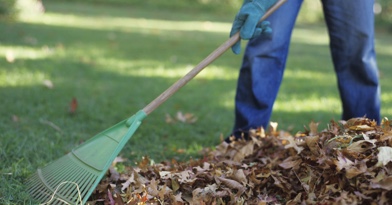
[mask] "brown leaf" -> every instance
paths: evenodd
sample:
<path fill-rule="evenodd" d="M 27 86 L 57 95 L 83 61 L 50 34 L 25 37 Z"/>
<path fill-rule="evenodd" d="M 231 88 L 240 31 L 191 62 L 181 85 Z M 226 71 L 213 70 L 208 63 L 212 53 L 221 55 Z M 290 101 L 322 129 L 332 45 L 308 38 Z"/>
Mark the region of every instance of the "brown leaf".
<path fill-rule="evenodd" d="M 173 190 L 173 192 L 176 192 L 178 189 L 179 191 L 180 185 L 176 179 L 171 179 L 171 186 Z"/>
<path fill-rule="evenodd" d="M 158 186 L 156 181 L 157 180 L 153 179 L 149 182 L 151 183 L 147 186 L 148 195 L 149 193 L 150 195 L 155 197 L 159 196 Z"/>
<path fill-rule="evenodd" d="M 315 123 L 314 121 L 311 121 L 310 125 L 309 123 L 310 133 L 309 131 L 309 136 L 314 136 L 318 135 L 318 127 L 319 123 Z"/>
<path fill-rule="evenodd" d="M 78 107 L 78 102 L 76 98 L 74 97 L 73 97 L 69 105 L 69 113 L 71 114 L 75 114 Z"/>
<path fill-rule="evenodd" d="M 175 123 L 175 121 L 170 115 L 166 113 L 165 116 L 165 122 L 169 124 Z"/>
<path fill-rule="evenodd" d="M 178 113 L 177 111 L 176 119 L 181 122 L 191 124 L 196 122 L 197 121 L 197 117 L 193 116 L 195 115 L 191 113 L 187 113 L 183 114 L 180 110 Z"/>
<path fill-rule="evenodd" d="M 184 204 L 184 202 L 182 198 L 182 194 L 180 191 L 178 194 L 174 195 L 173 201 L 174 203 L 174 205 L 180 204 Z"/>
<path fill-rule="evenodd" d="M 365 152 L 370 149 L 374 148 L 376 146 L 375 144 L 377 140 L 375 139 L 371 140 L 362 140 L 354 142 L 346 148 L 347 150 L 348 151 L 352 153 L 361 153 Z"/>
<path fill-rule="evenodd" d="M 110 189 L 108 189 L 108 193 L 107 191 L 109 201 L 109 205 L 115 205 L 115 200 L 114 200 L 112 195 Z"/>
<path fill-rule="evenodd" d="M 113 182 L 117 182 L 119 180 L 120 176 L 120 175 L 114 167 L 110 167 L 109 169 L 110 177 L 110 181 Z"/>
<path fill-rule="evenodd" d="M 313 136 L 309 136 L 305 137 L 305 140 L 306 144 L 312 153 L 313 154 L 316 156 L 319 156 L 320 154 L 320 147 L 318 143 L 319 143 L 320 137 L 317 135 Z"/>
<path fill-rule="evenodd" d="M 232 159 L 233 161 L 238 162 L 242 161 L 243 159 L 253 153 L 254 144 L 250 142 L 248 143 L 244 146 L 239 148 L 237 152 L 236 151 Z"/>
<path fill-rule="evenodd" d="M 172 176 L 169 178 L 177 178 L 179 183 L 181 184 L 182 183 L 190 183 L 195 181 L 197 179 L 194 177 L 194 173 L 190 170 L 183 170 L 185 171 L 180 171 L 182 172 L 168 174 L 168 176 Z M 161 172 L 160 173 L 161 175 Z"/>
<path fill-rule="evenodd" d="M 274 185 L 275 185 L 283 190 L 284 192 L 291 193 L 293 192 L 292 187 L 288 181 L 281 176 L 275 175 L 272 174 L 271 176 L 274 180 Z"/>
<path fill-rule="evenodd" d="M 150 162 L 150 160 L 148 156 L 144 156 L 140 162 L 138 162 L 138 167 L 143 170 L 147 170 L 149 166 Z"/>
<path fill-rule="evenodd" d="M 287 201 L 286 205 L 294 205 L 301 204 L 301 201 L 302 193 L 298 193 L 296 197 L 294 199 Z"/>
<path fill-rule="evenodd" d="M 349 179 L 351 179 L 357 176 L 366 172 L 367 172 L 367 167 L 365 162 L 363 161 L 356 161 L 354 166 L 348 167 L 346 169 L 346 177 Z"/>
<path fill-rule="evenodd" d="M 127 182 L 122 183 L 122 187 L 121 190 L 123 191 L 128 188 L 131 184 L 136 184 L 134 172 L 132 172 L 132 173 L 126 181 Z"/>
<path fill-rule="evenodd" d="M 233 175 L 232 176 L 233 179 L 244 185 L 245 185 L 249 182 L 248 181 L 244 173 L 243 169 L 238 169 L 240 170 L 235 170 Z"/>
<path fill-rule="evenodd" d="M 296 143 L 294 137 L 290 135 L 283 135 L 283 136 L 281 135 L 279 139 L 284 140 L 285 140 L 289 143 L 284 146 L 285 149 L 293 148 L 298 152 L 296 153 L 300 154 L 304 148 L 303 147 L 299 147 Z"/>
<path fill-rule="evenodd" d="M 278 165 L 285 169 L 288 169 L 296 167 L 302 163 L 302 159 L 297 156 L 291 156 L 287 158 L 281 163 Z"/>
<path fill-rule="evenodd" d="M 162 185 L 164 186 L 159 186 L 159 188 L 160 190 L 158 195 L 161 200 L 164 200 L 165 196 L 171 194 L 175 193 L 174 192 L 173 190 L 166 186 L 166 184 Z"/>
<path fill-rule="evenodd" d="M 379 188 L 384 189 L 389 191 L 392 190 L 392 176 L 389 176 L 383 179 L 378 182 L 372 182 L 371 185 L 372 188 Z"/>
<path fill-rule="evenodd" d="M 215 181 L 218 183 L 221 183 L 231 189 L 233 189 L 237 190 L 237 196 L 240 196 L 245 191 L 245 187 L 241 184 L 238 182 L 234 180 L 229 179 L 222 177 L 215 177 Z"/>
<path fill-rule="evenodd" d="M 354 164 L 354 162 L 353 162 L 347 158 L 342 155 L 339 155 L 337 158 L 337 160 L 334 160 L 334 162 L 338 171 L 341 171 L 343 169 L 347 169 L 353 166 Z"/>
<path fill-rule="evenodd" d="M 204 202 L 211 201 L 212 197 L 215 196 L 216 191 L 217 187 L 217 184 L 210 184 L 203 188 L 196 188 L 196 189 L 192 191 L 192 197 L 193 195 L 192 201 L 195 202 Z"/>

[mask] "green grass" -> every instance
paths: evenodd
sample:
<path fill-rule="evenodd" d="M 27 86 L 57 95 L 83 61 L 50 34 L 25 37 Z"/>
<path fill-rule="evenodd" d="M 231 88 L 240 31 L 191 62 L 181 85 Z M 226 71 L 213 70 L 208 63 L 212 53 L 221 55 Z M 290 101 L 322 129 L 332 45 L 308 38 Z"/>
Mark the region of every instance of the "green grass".
<path fill-rule="evenodd" d="M 211 12 L 202 13 L 184 10 L 167 10 L 155 8 L 82 4 L 76 3 L 46 2 L 46 15 L 23 15 L 20 21 L 13 23 L 0 23 L 0 135 L 0 204 L 33 204 L 24 190 L 23 182 L 35 169 L 61 157 L 77 145 L 98 133 L 135 113 L 146 105 L 227 39 L 233 15 L 215 15 Z M 230 131 L 233 120 L 234 94 L 241 57 L 227 52 L 144 120 L 141 126 L 121 154 L 132 161 L 138 160 L 146 154 L 156 161 L 175 158 L 181 160 L 197 157 L 200 150 L 206 147 L 213 147 L 219 143 L 221 135 L 226 136 Z M 330 119 L 339 119 L 341 109 L 324 26 L 320 25 L 298 25 L 294 33 L 285 78 L 275 105 L 272 120 L 278 122 L 281 129 L 299 131 L 312 120 L 319 121 L 324 128 Z M 392 76 L 388 70 L 392 53 L 392 37 L 379 31 L 376 39 L 382 86 L 382 116 L 392 116 L 392 86 L 389 82 Z M 173 116 L 179 111 L 193 114 L 199 119 L 193 124 L 179 123 L 169 124 L 165 122 L 166 113 Z M 79 105 L 76 115 L 68 115 L 68 105 L 73 97 L 77 98 Z M 45 79 L 54 83 L 54 89 L 49 89 L 42 84 Z M 15 56 L 15 62 L 9 63 L 5 57 L 11 53 Z"/>

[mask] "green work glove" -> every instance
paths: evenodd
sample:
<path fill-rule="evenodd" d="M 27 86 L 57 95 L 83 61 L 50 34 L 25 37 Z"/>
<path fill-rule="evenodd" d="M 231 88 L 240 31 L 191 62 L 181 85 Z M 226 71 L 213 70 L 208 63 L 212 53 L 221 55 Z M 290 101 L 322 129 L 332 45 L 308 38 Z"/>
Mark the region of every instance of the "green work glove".
<path fill-rule="evenodd" d="M 230 37 L 240 31 L 240 38 L 246 40 L 256 37 L 262 34 L 271 34 L 272 30 L 268 21 L 264 21 L 259 24 L 259 21 L 266 11 L 278 1 L 276 0 L 245 0 L 242 6 L 237 14 L 233 23 L 232 28 L 230 33 Z M 240 39 L 237 43 L 232 46 L 232 50 L 235 54 L 239 54 L 241 50 Z"/>

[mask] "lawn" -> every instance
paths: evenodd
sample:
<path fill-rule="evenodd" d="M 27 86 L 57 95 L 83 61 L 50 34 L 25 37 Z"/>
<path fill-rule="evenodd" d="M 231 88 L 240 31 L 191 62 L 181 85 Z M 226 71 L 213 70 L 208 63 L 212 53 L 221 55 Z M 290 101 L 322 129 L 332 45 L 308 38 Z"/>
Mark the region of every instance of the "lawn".
<path fill-rule="evenodd" d="M 145 106 L 227 39 L 233 14 L 217 15 L 211 12 L 203 13 L 197 11 L 177 10 L 139 7 L 47 2 L 45 15 L 25 14 L 15 23 L 0 23 L 0 97 L 1 101 L 0 120 L 0 204 L 31 204 L 29 196 L 25 193 L 23 183 L 37 168 L 64 155 L 74 147 L 103 130 L 132 115 Z M 146 155 L 155 161 L 171 159 L 185 160 L 198 156 L 199 151 L 206 147 L 215 147 L 230 131 L 233 120 L 234 94 L 241 57 L 227 52 L 144 120 L 141 126 L 121 153 L 131 163 Z M 341 108 L 329 52 L 325 27 L 321 25 L 306 25 L 298 24 L 294 33 L 285 78 L 275 105 L 272 120 L 278 122 L 279 128 L 295 132 L 300 131 L 312 120 L 319 122 L 322 129 L 332 119 L 339 120 Z M 388 70 L 392 53 L 392 36 L 380 30 L 377 34 L 376 42 L 382 87 L 382 116 L 388 117 L 392 115 L 392 95 L 391 74 Z M 168 116 L 174 119 L 178 113 L 194 115 L 195 122 L 168 121 Z M 75 113 L 69 114 L 69 105 L 73 98 L 77 99 L 78 105 Z"/>

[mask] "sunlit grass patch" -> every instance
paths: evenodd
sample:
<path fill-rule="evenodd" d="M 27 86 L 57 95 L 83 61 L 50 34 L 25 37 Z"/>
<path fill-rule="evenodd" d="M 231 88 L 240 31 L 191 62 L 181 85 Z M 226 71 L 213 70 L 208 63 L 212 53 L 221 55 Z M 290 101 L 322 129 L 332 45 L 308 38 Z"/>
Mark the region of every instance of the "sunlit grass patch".
<path fill-rule="evenodd" d="M 44 80 L 47 79 L 47 74 L 44 72 L 36 71 L 30 72 L 25 70 L 21 71 L 20 70 L 16 71 L 8 71 L 0 70 L 0 87 L 4 87 L 4 88 L 8 87 L 23 86 L 42 85 Z"/>
<path fill-rule="evenodd" d="M 392 103 L 392 92 L 388 90 L 385 89 L 384 92 L 381 93 L 382 105 L 382 116 L 384 117 L 388 117 L 390 120 L 392 117 L 392 106 L 390 106 Z"/>
<path fill-rule="evenodd" d="M 281 111 L 286 112 L 290 112 L 297 113 L 300 115 L 301 112 L 312 112 L 316 113 L 321 111 L 324 112 L 329 112 L 335 114 L 339 114 L 341 111 L 341 107 L 340 100 L 336 98 L 328 97 L 324 97 L 317 94 L 306 98 L 300 99 L 302 98 L 295 97 L 294 93 L 293 96 L 289 98 L 285 98 L 278 102 L 274 105 L 274 110 L 277 112 Z"/>
<path fill-rule="evenodd" d="M 29 46 L 6 46 L 0 45 L 0 58 L 5 58 L 9 62 L 7 63 L 12 63 L 15 61 L 26 59 L 40 59 L 50 57 L 53 53 L 53 49 L 46 46 L 39 48 L 33 48 Z"/>
<path fill-rule="evenodd" d="M 322 26 L 317 27 L 313 27 L 310 30 L 307 26 L 303 27 L 299 26 L 294 29 L 292 39 L 293 42 L 300 43 L 315 45 L 327 45 L 329 42 L 328 36 L 325 27 L 320 27 Z"/>
<path fill-rule="evenodd" d="M 178 64 L 174 62 L 165 62 L 150 60 L 133 60 L 115 59 L 103 58 L 97 60 L 97 64 L 101 65 L 99 69 L 108 71 L 115 72 L 121 75 L 127 75 L 145 77 L 156 77 L 173 79 L 177 79 L 182 77 L 185 75 L 197 65 L 195 64 Z M 199 79 L 218 80 L 233 80 L 237 78 L 237 72 L 227 72 L 228 68 L 221 66 L 211 65 L 195 77 Z"/>
<path fill-rule="evenodd" d="M 48 12 L 44 14 L 32 16 L 28 15 L 20 17 L 22 22 L 38 24 L 44 24 L 48 25 L 68 27 L 88 29 L 94 29 L 112 31 L 119 31 L 140 32 L 148 34 L 153 34 L 159 32 L 160 30 L 179 31 L 192 31 L 215 32 L 227 33 L 231 26 L 231 24 L 227 23 L 208 21 L 192 21 L 170 20 L 166 20 L 142 18 L 123 17 L 101 16 L 88 16 L 69 14 L 61 14 Z"/>

